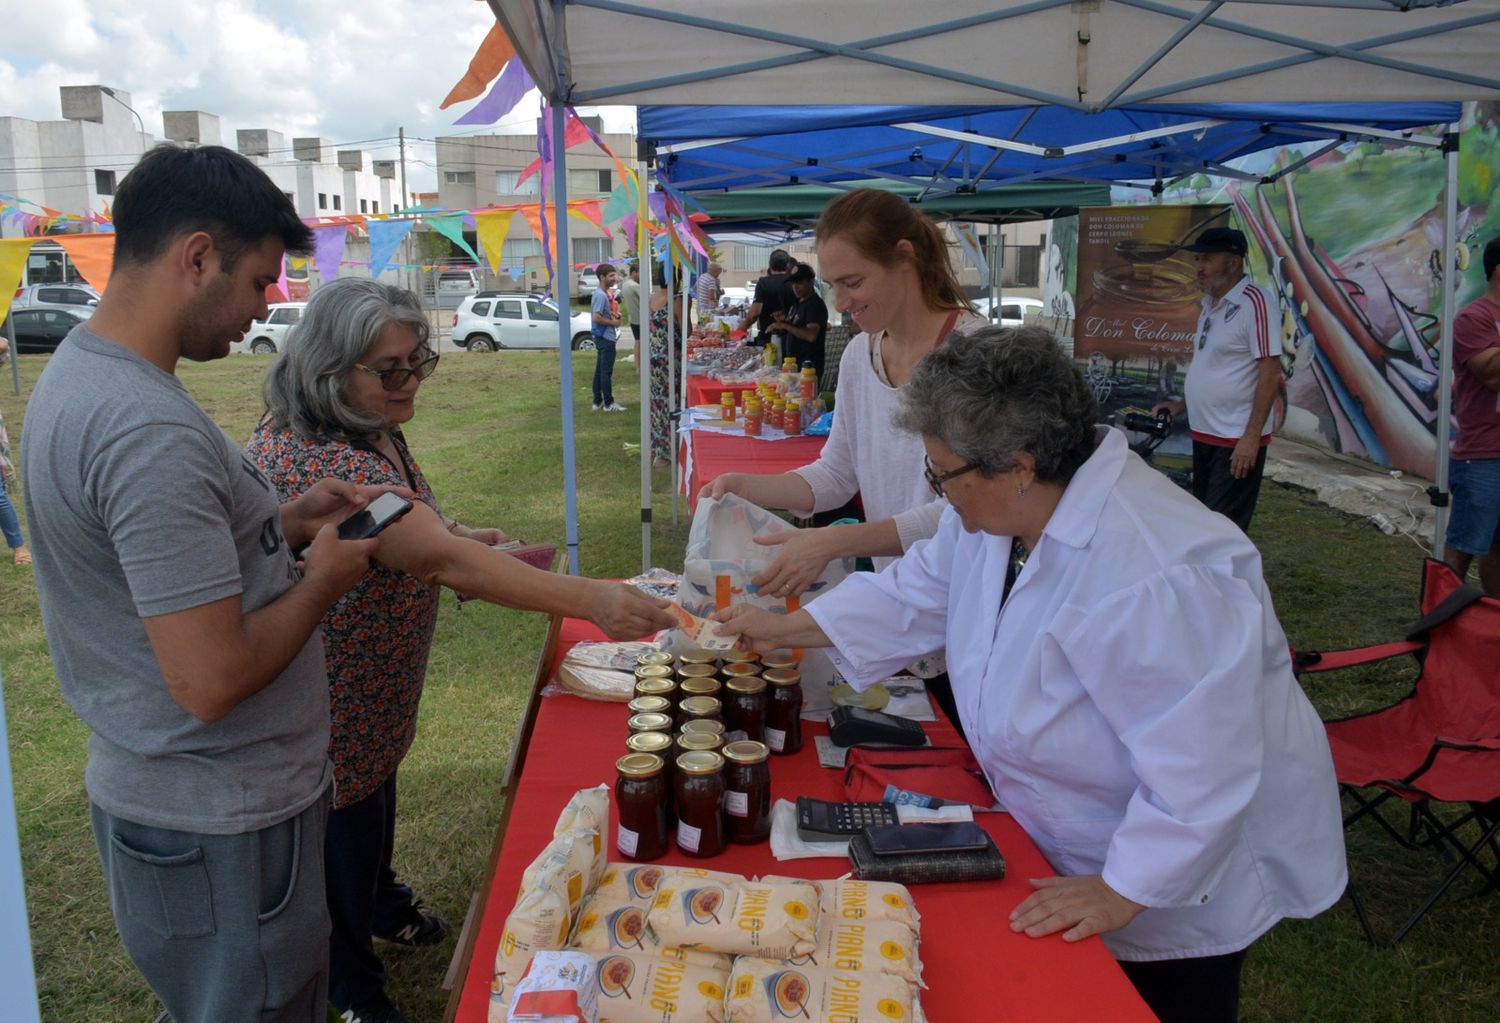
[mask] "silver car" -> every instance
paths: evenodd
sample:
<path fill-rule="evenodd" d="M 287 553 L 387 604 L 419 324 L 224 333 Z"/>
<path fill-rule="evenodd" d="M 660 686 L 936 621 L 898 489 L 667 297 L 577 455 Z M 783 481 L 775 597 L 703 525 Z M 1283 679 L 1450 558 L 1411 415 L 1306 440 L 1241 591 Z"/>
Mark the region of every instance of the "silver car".
<path fill-rule="evenodd" d="M 500 349 L 555 349 L 558 345 L 558 310 L 553 301 L 534 294 L 518 292 L 487 292 L 465 298 L 454 315 L 452 334 L 454 342 L 472 352 L 488 352 Z M 592 349 L 591 314 L 586 311 L 573 314 L 570 319 L 573 350 Z"/>
<path fill-rule="evenodd" d="M 71 283 L 67 284 L 49 283 L 23 286 L 17 290 L 12 304 L 15 309 L 36 309 L 40 308 L 63 309 L 88 317 L 101 299 L 100 293 L 91 286 L 83 283 Z"/>
<path fill-rule="evenodd" d="M 306 302 L 271 304 L 266 319 L 253 321 L 250 329 L 241 340 L 230 345 L 232 351 L 256 354 L 277 354 L 285 349 L 289 333 L 299 321 L 306 307 Z"/>

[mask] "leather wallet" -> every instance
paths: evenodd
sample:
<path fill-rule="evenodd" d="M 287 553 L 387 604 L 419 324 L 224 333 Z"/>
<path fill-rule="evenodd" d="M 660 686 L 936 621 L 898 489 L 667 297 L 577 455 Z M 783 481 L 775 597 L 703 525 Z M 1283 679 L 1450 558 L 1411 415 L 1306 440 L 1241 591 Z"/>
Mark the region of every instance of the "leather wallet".
<path fill-rule="evenodd" d="M 983 850 L 877 856 L 872 850 L 866 835 L 861 832 L 849 841 L 849 854 L 854 876 L 861 880 L 887 881 L 910 884 L 1002 879 L 1005 875 L 1005 860 L 991 837 L 986 834 L 987 846 Z"/>

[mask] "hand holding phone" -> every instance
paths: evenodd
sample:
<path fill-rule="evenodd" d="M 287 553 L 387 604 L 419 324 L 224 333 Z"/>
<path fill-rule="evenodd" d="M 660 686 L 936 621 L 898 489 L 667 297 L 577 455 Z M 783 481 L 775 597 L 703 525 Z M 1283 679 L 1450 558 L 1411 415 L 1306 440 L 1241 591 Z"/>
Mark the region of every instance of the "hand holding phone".
<path fill-rule="evenodd" d="M 373 499 L 366 507 L 343 520 L 337 528 L 338 539 L 347 541 L 372 538 L 376 536 L 392 523 L 398 520 L 411 510 L 413 502 L 392 492 L 385 492 Z M 292 554 L 299 560 L 303 558 L 311 542 L 294 547 Z"/>

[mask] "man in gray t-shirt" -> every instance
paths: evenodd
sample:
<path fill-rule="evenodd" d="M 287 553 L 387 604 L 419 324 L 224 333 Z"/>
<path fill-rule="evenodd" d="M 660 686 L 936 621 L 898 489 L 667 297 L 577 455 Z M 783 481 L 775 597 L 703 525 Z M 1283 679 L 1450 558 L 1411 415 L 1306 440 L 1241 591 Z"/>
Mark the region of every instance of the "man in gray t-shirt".
<path fill-rule="evenodd" d="M 283 194 L 251 162 L 221 147 L 157 147 L 119 185 L 115 203 L 116 245 L 113 276 L 93 318 L 68 336 L 43 373 L 28 404 L 23 445 L 25 489 L 43 619 L 62 694 L 91 730 L 86 776 L 94 832 L 118 929 L 127 951 L 176 1023 L 322 1019 L 326 1005 L 328 930 L 322 871 L 323 832 L 329 783 L 327 693 L 318 623 L 334 601 L 362 575 L 377 541 L 341 542 L 332 526 L 369 498 L 350 484 L 325 481 L 298 501 L 279 507 L 267 481 L 196 403 L 174 375 L 179 359 L 218 359 L 266 307 L 265 288 L 278 279 L 284 250 L 306 251 L 311 235 Z M 310 541 L 300 573 L 290 547 Z"/>

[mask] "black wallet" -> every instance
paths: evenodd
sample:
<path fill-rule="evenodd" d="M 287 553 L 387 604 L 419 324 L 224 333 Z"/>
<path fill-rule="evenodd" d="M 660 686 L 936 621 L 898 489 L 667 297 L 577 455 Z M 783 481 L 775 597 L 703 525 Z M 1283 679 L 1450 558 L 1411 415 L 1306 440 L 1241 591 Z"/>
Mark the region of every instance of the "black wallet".
<path fill-rule="evenodd" d="M 831 741 L 837 746 L 845 747 L 866 743 L 905 746 L 922 746 L 928 742 L 925 732 L 919 723 L 900 717 L 856 707 L 840 706 L 834 708 L 829 720 Z"/>
<path fill-rule="evenodd" d="M 866 834 L 861 832 L 849 841 L 849 854 L 854 876 L 860 880 L 887 881 L 910 884 L 1002 879 L 1005 875 L 1005 861 L 992 837 L 985 833 L 986 847 L 980 850 L 892 855 L 878 855 L 873 852 Z"/>

